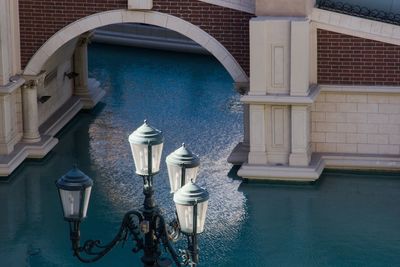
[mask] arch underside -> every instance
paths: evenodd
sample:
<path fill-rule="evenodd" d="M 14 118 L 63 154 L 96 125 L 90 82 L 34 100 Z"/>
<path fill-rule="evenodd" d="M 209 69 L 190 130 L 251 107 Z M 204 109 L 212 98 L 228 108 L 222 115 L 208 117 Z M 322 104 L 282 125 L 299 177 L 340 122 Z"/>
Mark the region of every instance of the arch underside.
<path fill-rule="evenodd" d="M 94 14 L 83 18 L 74 22 L 63 28 L 46 41 L 34 55 L 30 60 L 24 70 L 23 75 L 37 75 L 41 72 L 44 65 L 49 58 L 61 47 L 69 41 L 88 31 L 104 26 L 112 24 L 125 23 L 142 23 L 166 28 L 177 32 L 191 39 L 203 47 L 213 55 L 226 69 L 236 83 L 247 83 L 249 80 L 247 75 L 243 69 L 229 51 L 219 42 L 209 34 L 198 27 L 186 21 L 174 16 L 154 11 L 145 11 L 114 10 Z"/>

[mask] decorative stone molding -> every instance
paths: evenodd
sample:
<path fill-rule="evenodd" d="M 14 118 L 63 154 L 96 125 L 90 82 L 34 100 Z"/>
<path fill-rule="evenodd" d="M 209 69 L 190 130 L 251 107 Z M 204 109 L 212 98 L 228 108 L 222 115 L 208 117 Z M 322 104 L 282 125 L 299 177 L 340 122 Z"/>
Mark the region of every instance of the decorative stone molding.
<path fill-rule="evenodd" d="M 246 12 L 253 14 L 255 14 L 255 0 L 200 0 L 200 1 L 216 5 L 233 9 Z"/>
<path fill-rule="evenodd" d="M 153 7 L 153 1 L 151 0 L 128 0 L 128 10 L 151 10 Z"/>
<path fill-rule="evenodd" d="M 77 46 L 81 46 L 86 45 L 86 46 L 91 43 L 92 38 L 93 40 L 94 35 L 94 31 L 88 31 L 88 32 L 81 34 L 79 39 L 77 43 Z"/>
<path fill-rule="evenodd" d="M 314 8 L 311 17 L 313 23 L 315 23 L 317 28 L 349 35 L 373 40 L 398 45 L 400 45 L 400 26 L 390 24 L 372 20 L 352 16 L 330 11 Z"/>
<path fill-rule="evenodd" d="M 24 76 L 24 77 L 26 81 L 22 86 L 22 89 L 35 89 L 38 87 L 42 87 L 44 84 L 44 82 L 46 74 L 43 72 L 37 76 Z"/>
<path fill-rule="evenodd" d="M 249 94 L 241 97 L 241 101 L 248 104 L 272 104 L 279 105 L 277 104 L 284 105 L 311 105 L 315 100 L 318 96 L 320 92 L 320 86 L 316 85 L 312 85 L 309 90 L 309 94 L 306 96 L 295 96 L 275 94 L 261 95 L 255 95 Z"/>

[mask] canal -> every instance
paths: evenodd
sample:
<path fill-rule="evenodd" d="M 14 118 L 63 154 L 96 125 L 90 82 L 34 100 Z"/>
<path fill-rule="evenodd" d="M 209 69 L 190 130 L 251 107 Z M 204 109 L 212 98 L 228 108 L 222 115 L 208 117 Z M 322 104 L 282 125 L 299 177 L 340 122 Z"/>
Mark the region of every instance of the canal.
<path fill-rule="evenodd" d="M 200 266 L 398 266 L 400 262 L 400 175 L 393 173 L 379 173 L 326 171 L 317 183 L 305 185 L 245 182 L 235 175 L 236 169 L 226 162 L 226 158 L 242 136 L 242 107 L 233 88 L 233 81 L 221 65 L 212 57 L 96 44 L 92 44 L 89 51 L 90 76 L 99 80 L 107 94 L 94 110 L 82 112 L 58 134 L 59 144 L 44 160 L 28 160 L 6 181 L 0 182 L 0 266 L 33 267 L 68 266 L 85 266 L 72 256 L 67 225 L 63 220 L 54 181 L 76 164 L 95 181 L 87 218 L 82 227 L 82 238 L 109 240 L 117 230 L 124 212 L 142 204 L 142 181 L 135 174 L 127 136 L 146 119 L 164 132 L 165 140 L 161 171 L 155 178 L 156 199 L 168 218 L 173 218 L 173 204 L 169 191 L 165 157 L 184 142 L 201 158 L 201 168 L 198 178 L 199 184 L 207 188 L 210 194 L 210 200 L 205 232 L 200 238 Z M 123 248 L 118 246 L 100 261 L 90 266 L 140 266 L 140 255 L 132 254 L 128 241 Z"/>

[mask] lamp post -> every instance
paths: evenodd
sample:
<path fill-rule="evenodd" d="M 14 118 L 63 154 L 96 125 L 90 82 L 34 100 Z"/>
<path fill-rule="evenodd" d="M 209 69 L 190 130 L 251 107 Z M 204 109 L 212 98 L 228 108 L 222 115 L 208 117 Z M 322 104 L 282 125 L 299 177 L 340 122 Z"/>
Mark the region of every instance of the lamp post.
<path fill-rule="evenodd" d="M 160 246 L 162 245 L 169 253 L 176 266 L 196 266 L 198 262 L 198 248 L 197 235 L 203 232 L 209 196 L 207 191 L 194 183 L 196 179 L 200 162 L 198 157 L 191 153 L 189 149 L 184 145 L 167 157 L 167 162 L 170 185 L 176 207 L 177 218 L 172 222 L 167 224 L 160 210 L 157 206 L 154 199 L 153 176 L 159 172 L 163 143 L 163 137 L 162 132 L 152 127 L 146 122 L 129 136 L 129 140 L 136 169 L 136 174 L 143 178 L 143 193 L 145 197 L 142 209 L 128 211 L 124 216 L 119 230 L 116 235 L 109 243 L 104 245 L 98 240 L 87 240 L 81 246 L 80 239 L 80 224 L 86 217 L 93 181 L 76 167 L 75 167 L 55 182 L 58 189 L 65 220 L 70 224 L 70 237 L 74 254 L 80 261 L 87 263 L 94 262 L 102 258 L 118 243 L 132 238 L 134 247 L 133 252 L 143 251 L 142 262 L 145 267 L 171 266 L 171 260 L 161 257 Z M 181 233 L 187 237 L 187 249 L 178 251 L 174 248 L 171 242 L 179 240 Z"/>

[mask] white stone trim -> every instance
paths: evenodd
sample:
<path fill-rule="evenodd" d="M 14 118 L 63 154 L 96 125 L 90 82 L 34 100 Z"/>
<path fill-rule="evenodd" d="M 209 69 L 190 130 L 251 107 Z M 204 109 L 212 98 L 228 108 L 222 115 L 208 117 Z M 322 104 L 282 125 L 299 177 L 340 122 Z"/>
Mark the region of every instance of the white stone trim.
<path fill-rule="evenodd" d="M 309 182 L 316 181 L 320 176 L 322 172 L 325 167 L 325 163 L 321 157 L 315 157 L 314 155 L 310 166 L 304 167 L 285 166 L 263 165 L 250 164 L 246 163 L 242 165 L 237 174 L 242 177 L 253 180 L 270 180 L 281 181 L 304 182 Z"/>
<path fill-rule="evenodd" d="M 315 23 L 317 28 L 363 38 L 392 44 L 396 45 L 400 45 L 400 26 L 390 24 L 358 17 L 347 15 L 325 10 L 314 8 L 311 17 L 313 23 Z"/>
<path fill-rule="evenodd" d="M 33 144 L 25 143 L 20 143 L 16 145 L 14 151 L 10 154 L 6 156 L 0 156 L 0 176 L 7 176 L 11 174 L 26 158 L 42 158 L 52 150 L 58 142 L 58 139 L 51 136 L 43 136 L 41 141 L 37 143 L 31 143 Z"/>
<path fill-rule="evenodd" d="M 400 158 L 396 155 L 382 155 L 366 154 L 362 155 L 358 154 L 330 153 L 313 153 L 310 166 L 306 167 L 275 166 L 271 165 L 260 165 L 244 163 L 238 171 L 238 176 L 254 180 L 274 180 L 300 182 L 311 182 L 317 180 L 320 176 L 324 168 L 343 169 L 362 169 L 366 170 L 370 169 L 377 170 L 400 170 Z"/>
<path fill-rule="evenodd" d="M 323 85 L 319 85 L 321 89 L 321 92 L 328 92 L 359 93 L 381 93 L 396 94 L 400 94 L 400 86 L 364 86 L 342 85 L 325 85 L 321 84 Z"/>
<path fill-rule="evenodd" d="M 320 86 L 311 86 L 308 96 L 299 96 L 281 95 L 277 94 L 259 95 L 251 95 L 251 94 L 241 97 L 241 102 L 252 104 L 269 104 L 296 105 L 294 104 L 301 105 L 308 105 L 313 104 L 320 92 Z"/>
<path fill-rule="evenodd" d="M 115 10 L 95 14 L 78 20 L 68 25 L 59 31 L 46 41 L 42 46 L 34 55 L 29 62 L 24 71 L 24 75 L 36 75 L 41 72 L 43 66 L 48 59 L 53 55 L 56 50 L 69 41 L 90 30 L 111 24 L 122 23 L 144 23 L 164 27 L 177 32 L 190 38 L 209 51 L 222 64 L 232 77 L 234 81 L 240 83 L 249 81 L 249 79 L 244 71 L 236 60 L 229 52 L 226 48 L 213 37 L 198 27 L 177 17 L 158 12 L 151 11 L 147 12 L 141 11 Z"/>
<path fill-rule="evenodd" d="M 14 92 L 14 91 L 18 89 L 25 83 L 25 79 L 20 76 L 19 75 L 16 79 L 4 86 L 0 86 L 0 95 L 5 94 L 10 94 Z"/>
<path fill-rule="evenodd" d="M 128 0 L 128 9 L 131 10 L 135 9 L 138 10 L 148 10 L 152 9 L 153 5 L 153 1 L 151 0 Z"/>
<path fill-rule="evenodd" d="M 199 1 L 215 5 L 229 8 L 253 14 L 255 14 L 255 0 L 199 0 Z"/>
<path fill-rule="evenodd" d="M 352 154 L 330 153 L 315 153 L 315 156 L 320 156 L 324 161 L 327 167 L 331 168 L 350 169 L 370 169 L 399 170 L 400 168 L 400 158 L 396 155 L 374 155 L 372 154 L 368 155 Z"/>

